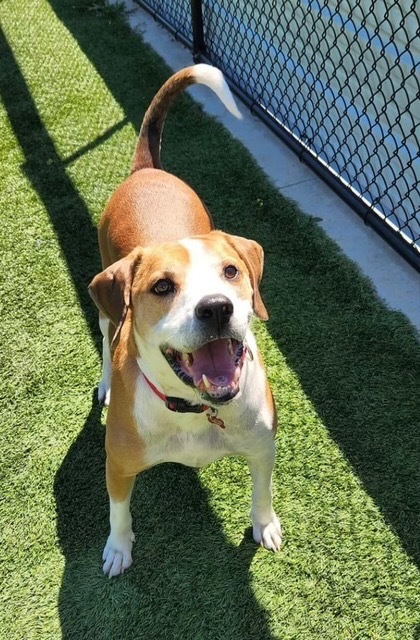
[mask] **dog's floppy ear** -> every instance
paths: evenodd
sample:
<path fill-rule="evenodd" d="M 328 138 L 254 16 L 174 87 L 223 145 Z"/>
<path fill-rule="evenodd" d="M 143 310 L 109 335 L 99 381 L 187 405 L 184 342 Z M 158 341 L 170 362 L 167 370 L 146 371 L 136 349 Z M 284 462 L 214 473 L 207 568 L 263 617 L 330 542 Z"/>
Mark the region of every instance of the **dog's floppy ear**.
<path fill-rule="evenodd" d="M 131 301 L 131 287 L 136 269 L 141 259 L 142 252 L 141 248 L 136 248 L 130 254 L 114 263 L 106 269 L 94 277 L 88 288 L 89 292 L 97 307 L 113 324 L 116 328 L 114 336 L 114 341 L 120 332 L 128 311 Z"/>
<path fill-rule="evenodd" d="M 253 309 L 255 314 L 262 320 L 268 320 L 268 313 L 260 295 L 259 287 L 262 277 L 264 262 L 264 253 L 262 248 L 257 242 L 241 237 L 228 234 L 223 235 L 228 242 L 236 251 L 241 259 L 246 265 L 248 270 L 253 291 Z"/>

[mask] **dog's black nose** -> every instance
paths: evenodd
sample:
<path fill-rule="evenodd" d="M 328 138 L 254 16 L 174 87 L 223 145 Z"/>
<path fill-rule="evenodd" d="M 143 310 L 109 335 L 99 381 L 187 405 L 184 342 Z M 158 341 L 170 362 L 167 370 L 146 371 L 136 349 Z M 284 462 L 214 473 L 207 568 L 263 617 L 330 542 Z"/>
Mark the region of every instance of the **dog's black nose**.
<path fill-rule="evenodd" d="M 233 313 L 233 305 L 230 299 L 223 295 L 218 294 L 203 297 L 196 306 L 195 313 L 198 319 L 206 323 L 207 326 L 220 332 L 223 327 L 228 323 Z"/>

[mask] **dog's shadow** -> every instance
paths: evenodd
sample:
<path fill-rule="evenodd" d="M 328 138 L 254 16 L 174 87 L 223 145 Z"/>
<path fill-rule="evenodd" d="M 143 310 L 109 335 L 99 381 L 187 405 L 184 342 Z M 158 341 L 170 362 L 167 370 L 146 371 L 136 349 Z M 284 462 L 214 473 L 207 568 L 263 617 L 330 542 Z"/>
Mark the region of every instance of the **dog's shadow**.
<path fill-rule="evenodd" d="M 108 500 L 105 485 L 104 427 L 101 421 L 101 409 L 95 399 L 83 430 L 68 452 L 57 474 L 54 487 L 57 509 L 57 534 L 66 560 L 59 600 L 59 609 L 63 639 L 70 640 L 107 638 L 128 640 L 142 638 L 230 638 L 270 638 L 265 612 L 256 601 L 250 587 L 249 566 L 257 549 L 249 529 L 238 548 L 227 542 L 217 519 L 210 509 L 207 493 L 201 484 L 195 470 L 173 464 L 160 465 L 138 477 L 132 501 L 133 527 L 136 534 L 133 566 L 121 577 L 109 579 L 102 574 L 101 553 L 108 531 Z"/>

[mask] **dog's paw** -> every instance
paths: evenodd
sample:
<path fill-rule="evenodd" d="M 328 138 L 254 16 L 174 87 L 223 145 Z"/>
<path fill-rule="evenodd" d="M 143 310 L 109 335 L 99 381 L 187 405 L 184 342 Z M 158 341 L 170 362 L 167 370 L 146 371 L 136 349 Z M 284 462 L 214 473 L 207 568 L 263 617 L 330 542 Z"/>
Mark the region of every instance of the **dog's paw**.
<path fill-rule="evenodd" d="M 267 549 L 275 552 L 279 550 L 282 542 L 282 534 L 280 522 L 273 511 L 270 522 L 259 522 L 253 518 L 253 538 L 256 543 Z"/>
<path fill-rule="evenodd" d="M 132 565 L 132 556 L 131 552 L 134 539 L 134 534 L 130 529 L 129 534 L 117 536 L 111 534 L 108 539 L 102 556 L 103 562 L 103 571 L 109 578 L 121 575 Z"/>
<path fill-rule="evenodd" d="M 101 379 L 101 380 L 98 386 L 98 399 L 99 403 L 104 405 L 105 406 L 109 406 L 110 398 L 110 386 L 108 382 Z"/>

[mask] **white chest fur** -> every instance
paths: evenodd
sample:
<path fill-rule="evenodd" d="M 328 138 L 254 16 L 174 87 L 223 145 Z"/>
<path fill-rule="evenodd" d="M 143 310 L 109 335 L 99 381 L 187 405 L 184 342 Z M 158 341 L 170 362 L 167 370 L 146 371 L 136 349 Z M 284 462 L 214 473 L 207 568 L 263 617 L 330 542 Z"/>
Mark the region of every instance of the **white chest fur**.
<path fill-rule="evenodd" d="M 229 425 L 224 429 L 217 425 L 209 422 L 206 413 L 181 413 L 171 412 L 165 405 L 163 401 L 144 385 L 144 381 L 139 380 L 136 398 L 136 415 L 139 432 L 146 446 L 145 455 L 145 462 L 151 466 L 164 462 L 176 462 L 189 466 L 197 467 L 205 465 L 224 456 L 235 452 L 234 435 L 238 425 Z"/>
<path fill-rule="evenodd" d="M 192 430 L 176 426 L 173 422 L 158 430 L 155 437 L 149 442 L 146 458 L 150 464 L 156 464 L 162 462 L 177 462 L 188 466 L 197 467 L 203 466 L 234 452 L 229 444 L 228 439 L 220 427 L 209 424 L 205 425 L 199 424 L 208 419 L 204 416 L 195 416 L 192 421 L 196 423 Z"/>

